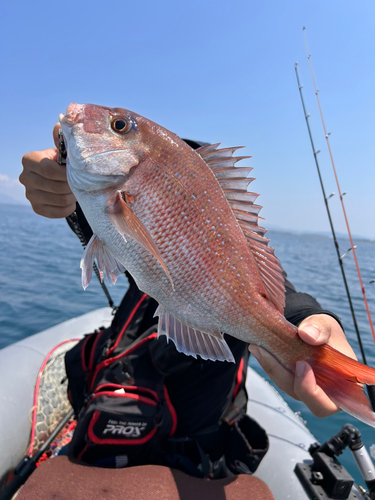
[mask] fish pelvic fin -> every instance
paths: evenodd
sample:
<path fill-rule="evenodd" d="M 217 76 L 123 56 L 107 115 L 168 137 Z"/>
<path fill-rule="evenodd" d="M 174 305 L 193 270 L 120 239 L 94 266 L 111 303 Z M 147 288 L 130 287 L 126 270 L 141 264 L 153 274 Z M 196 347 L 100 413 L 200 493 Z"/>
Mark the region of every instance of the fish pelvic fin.
<path fill-rule="evenodd" d="M 207 333 L 182 323 L 167 312 L 159 305 L 154 316 L 159 316 L 158 329 L 158 336 L 164 335 L 173 341 L 178 351 L 196 358 L 198 354 L 202 359 L 216 361 L 214 360 L 235 362 L 232 352 L 224 339 L 222 333 L 214 334 Z"/>
<path fill-rule="evenodd" d="M 367 366 L 343 354 L 330 346 L 326 344 L 315 350 L 315 357 L 307 360 L 311 365 L 315 375 L 317 383 L 334 403 L 349 414 L 375 428 L 375 414 L 365 393 L 363 385 L 375 385 L 375 369 Z"/>
<path fill-rule="evenodd" d="M 237 221 L 242 230 L 258 268 L 260 276 L 266 291 L 268 300 L 283 314 L 285 304 L 285 283 L 284 274 L 278 259 L 274 254 L 274 248 L 267 246 L 270 240 L 264 236 L 268 229 L 258 226 L 259 212 L 262 207 L 255 204 L 258 194 L 247 191 L 249 185 L 255 179 L 248 176 L 252 169 L 251 167 L 235 167 L 236 162 L 251 156 L 243 156 L 233 157 L 233 153 L 242 147 L 233 147 L 217 149 L 221 143 L 200 147 L 196 151 L 211 169 L 218 182 Z"/>
<path fill-rule="evenodd" d="M 114 284 L 116 283 L 118 275 L 123 273 L 125 269 L 121 263 L 117 261 L 115 257 L 110 252 L 108 248 L 100 241 L 98 237 L 94 233 L 86 247 L 81 260 L 80 266 L 82 270 L 82 285 L 84 289 L 86 289 L 91 280 L 94 263 L 95 259 L 97 261 L 101 282 L 104 278 L 105 273 L 107 277 Z"/>
<path fill-rule="evenodd" d="M 152 237 L 148 230 L 142 223 L 129 206 L 124 199 L 120 191 L 117 191 L 114 197 L 111 198 L 107 211 L 112 223 L 120 234 L 125 237 L 127 236 L 137 242 L 151 254 L 158 262 L 167 276 L 174 291 L 174 287 L 172 279 L 168 269 Z"/>

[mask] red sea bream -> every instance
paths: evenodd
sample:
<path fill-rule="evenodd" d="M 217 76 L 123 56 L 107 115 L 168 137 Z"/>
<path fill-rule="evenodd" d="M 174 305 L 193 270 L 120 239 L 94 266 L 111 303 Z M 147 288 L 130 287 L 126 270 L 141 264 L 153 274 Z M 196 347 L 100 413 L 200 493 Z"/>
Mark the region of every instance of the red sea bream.
<path fill-rule="evenodd" d="M 113 280 L 126 268 L 132 275 L 140 289 L 158 301 L 158 331 L 172 339 L 179 351 L 206 359 L 233 361 L 233 356 L 223 337 L 224 332 L 246 342 L 258 345 L 268 350 L 293 374 L 297 360 L 306 360 L 313 368 L 318 383 L 338 406 L 371 425 L 375 426 L 375 416 L 362 389 L 362 383 L 375 384 L 375 371 L 344 355 L 329 346 L 313 347 L 299 340 L 297 329 L 284 318 L 285 290 L 281 267 L 258 222 L 259 206 L 255 204 L 257 195 L 248 191 L 250 167 L 236 167 L 235 163 L 244 157 L 232 157 L 236 148 L 219 149 L 218 144 L 203 147 L 195 151 L 175 134 L 139 115 L 124 109 L 90 105 L 71 104 L 60 120 L 68 155 L 67 162 L 68 181 L 94 233 L 86 249 L 81 263 L 83 286 L 87 286 L 91 278 L 92 266 L 95 258 L 100 270 Z"/>

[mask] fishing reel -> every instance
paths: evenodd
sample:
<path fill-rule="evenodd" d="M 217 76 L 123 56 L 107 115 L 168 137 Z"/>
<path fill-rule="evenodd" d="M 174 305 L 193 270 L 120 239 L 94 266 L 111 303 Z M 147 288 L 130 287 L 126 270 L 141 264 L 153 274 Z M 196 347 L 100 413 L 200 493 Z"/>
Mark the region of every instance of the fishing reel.
<path fill-rule="evenodd" d="M 57 161 L 60 165 L 65 164 L 66 164 L 67 153 L 64 141 L 63 135 L 61 130 L 59 130 L 58 135 L 58 147 L 59 155 Z"/>

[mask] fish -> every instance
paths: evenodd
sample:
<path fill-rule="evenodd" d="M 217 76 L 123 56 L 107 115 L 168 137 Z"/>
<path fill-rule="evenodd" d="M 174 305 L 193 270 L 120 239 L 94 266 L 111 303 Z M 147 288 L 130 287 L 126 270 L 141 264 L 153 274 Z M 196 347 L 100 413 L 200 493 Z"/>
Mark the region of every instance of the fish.
<path fill-rule="evenodd" d="M 225 340 L 224 333 L 266 349 L 288 370 L 294 374 L 297 360 L 305 360 L 312 366 L 317 383 L 337 406 L 369 425 L 375 426 L 375 416 L 362 385 L 375 385 L 375 370 L 339 352 L 329 345 L 311 346 L 302 341 L 297 334 L 297 328 L 284 318 L 285 290 L 283 271 L 263 228 L 258 223 L 261 206 L 256 204 L 257 194 L 249 191 L 251 167 L 240 167 L 235 164 L 248 156 L 233 156 L 239 147 L 219 148 L 220 144 L 207 145 L 194 150 L 174 133 L 136 113 L 122 108 L 111 108 L 97 105 L 72 103 L 59 118 L 67 152 L 67 180 L 93 231 L 81 261 L 83 288 L 89 284 L 95 260 L 103 278 L 105 274 L 113 283 L 125 269 L 131 274 L 140 289 L 158 302 L 158 335 L 165 335 L 174 342 L 178 351 L 204 359 L 233 362 L 234 358 Z"/>

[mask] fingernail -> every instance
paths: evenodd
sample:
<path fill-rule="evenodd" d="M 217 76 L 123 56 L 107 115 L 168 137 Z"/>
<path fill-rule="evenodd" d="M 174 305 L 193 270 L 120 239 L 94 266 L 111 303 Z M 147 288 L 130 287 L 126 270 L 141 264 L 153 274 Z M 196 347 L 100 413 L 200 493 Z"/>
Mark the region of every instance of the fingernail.
<path fill-rule="evenodd" d="M 250 353 L 258 360 L 261 358 L 261 354 L 260 351 L 257 346 L 254 345 L 250 345 L 249 348 Z"/>
<path fill-rule="evenodd" d="M 320 331 L 316 328 L 312 326 L 306 326 L 301 328 L 304 332 L 308 333 L 313 339 L 317 340 L 320 335 Z"/>
<path fill-rule="evenodd" d="M 296 366 L 296 375 L 297 377 L 301 377 L 304 375 L 306 368 L 306 366 L 304 362 L 302 361 L 297 361 Z"/>

